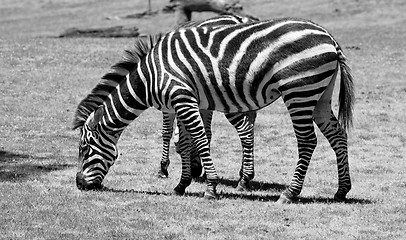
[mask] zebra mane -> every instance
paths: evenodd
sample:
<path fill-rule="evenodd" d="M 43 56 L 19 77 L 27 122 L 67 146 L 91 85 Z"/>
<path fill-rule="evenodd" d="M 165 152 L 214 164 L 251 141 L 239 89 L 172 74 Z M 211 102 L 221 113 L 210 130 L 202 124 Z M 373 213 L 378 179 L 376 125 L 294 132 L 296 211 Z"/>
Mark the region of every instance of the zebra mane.
<path fill-rule="evenodd" d="M 72 129 L 74 130 L 83 126 L 90 114 L 98 108 L 106 100 L 108 96 L 122 81 L 126 79 L 126 75 L 134 71 L 137 65 L 143 57 L 145 57 L 160 39 L 162 35 L 158 34 L 159 35 L 150 35 L 145 37 L 139 38 L 135 41 L 133 49 L 125 50 L 122 60 L 112 66 L 111 71 L 103 76 L 101 80 L 83 100 L 79 104 L 76 110 L 74 117 Z"/>

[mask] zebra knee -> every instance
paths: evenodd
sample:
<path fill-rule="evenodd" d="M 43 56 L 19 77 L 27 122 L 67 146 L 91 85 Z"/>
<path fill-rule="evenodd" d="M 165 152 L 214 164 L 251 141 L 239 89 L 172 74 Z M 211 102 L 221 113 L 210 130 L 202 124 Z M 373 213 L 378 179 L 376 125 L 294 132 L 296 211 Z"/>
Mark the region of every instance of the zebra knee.
<path fill-rule="evenodd" d="M 346 131 L 342 127 L 339 123 L 339 122 L 332 112 L 329 118 L 325 117 L 318 118 L 314 118 L 314 121 L 317 125 L 321 131 L 328 139 L 332 137 L 333 136 L 341 136 L 345 138 L 346 140 L 347 136 Z"/>
<path fill-rule="evenodd" d="M 317 138 L 315 133 L 314 131 L 308 135 L 301 136 L 297 136 L 298 145 L 299 149 L 299 154 L 303 151 L 313 153 L 313 151 L 317 145 Z"/>

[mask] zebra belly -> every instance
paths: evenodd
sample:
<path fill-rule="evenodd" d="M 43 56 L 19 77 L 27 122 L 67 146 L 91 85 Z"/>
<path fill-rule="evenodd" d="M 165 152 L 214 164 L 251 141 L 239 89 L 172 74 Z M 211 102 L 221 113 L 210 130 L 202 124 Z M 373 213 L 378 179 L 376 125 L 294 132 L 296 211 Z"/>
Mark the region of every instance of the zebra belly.
<path fill-rule="evenodd" d="M 204 109 L 218 111 L 226 113 L 232 113 L 256 111 L 270 104 L 280 97 L 281 95 L 280 91 L 275 88 L 277 86 L 270 86 L 266 89 L 264 88 L 253 91 L 251 86 L 245 82 L 237 87 L 230 84 L 226 86 L 222 85 L 217 85 L 215 86 L 207 84 L 204 92 L 199 94 L 199 108 Z"/>

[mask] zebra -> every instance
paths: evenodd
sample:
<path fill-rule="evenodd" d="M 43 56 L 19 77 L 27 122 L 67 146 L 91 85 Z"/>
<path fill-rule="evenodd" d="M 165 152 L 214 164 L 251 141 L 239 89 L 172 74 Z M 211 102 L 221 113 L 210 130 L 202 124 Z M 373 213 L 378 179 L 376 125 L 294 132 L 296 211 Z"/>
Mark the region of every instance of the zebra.
<path fill-rule="evenodd" d="M 353 78 L 345 56 L 339 44 L 327 30 L 312 21 L 294 18 L 281 18 L 277 19 L 214 28 L 206 27 L 193 27 L 170 32 L 161 36 L 158 42 L 148 51 L 140 54 L 140 49 L 127 52 L 127 60 L 116 64 L 112 69 L 137 61 L 137 67 L 125 75 L 125 81 L 121 81 L 99 106 L 94 106 L 91 101 L 92 93 L 79 104 L 75 116 L 73 128 L 80 128 L 79 153 L 79 170 L 76 175 L 77 188 L 85 190 L 101 188 L 103 179 L 118 156 L 117 143 L 123 130 L 146 109 L 153 107 L 164 112 L 175 113 L 190 134 L 197 149 L 206 175 L 206 189 L 203 197 L 210 199 L 217 197 L 216 188 L 219 179 L 211 158 L 208 141 L 200 114 L 199 109 L 214 110 L 227 113 L 240 113 L 259 110 L 269 105 L 281 96 L 289 113 L 297 140 L 299 159 L 289 186 L 280 195 L 277 203 L 289 203 L 295 201 L 301 191 L 310 160 L 317 143 L 313 122 L 317 125 L 332 147 L 337 157 L 338 177 L 338 189 L 334 196 L 337 201 L 344 201 L 351 188 L 348 158 L 347 131 L 352 125 L 354 94 Z M 182 159 L 182 173 L 179 183 L 174 189 L 175 193 L 182 195 L 191 182 L 190 161 Z M 340 72 L 340 83 L 338 120 L 332 110 L 331 103 L 337 73 Z M 139 41 L 138 46 L 144 45 Z"/>
<path fill-rule="evenodd" d="M 251 113 L 225 114 L 227 119 L 236 129 L 241 142 L 243 153 L 242 165 L 239 172 L 240 178 L 237 185 L 237 190 L 249 190 L 249 181 L 254 178 L 254 126 L 253 126 L 256 116 L 256 112 L 249 112 Z M 172 114 L 163 112 L 162 139 L 162 155 L 160 163 L 160 168 L 157 175 L 162 178 L 169 177 L 168 169 L 170 162 L 169 155 L 170 141 L 172 137 L 175 114 Z M 259 19 L 251 17 L 245 17 L 232 14 L 222 14 L 222 15 L 202 21 L 195 22 L 191 21 L 183 24 L 178 27 L 177 30 L 184 28 L 197 27 L 210 27 L 214 28 L 229 25 L 258 21 Z M 203 174 L 201 163 L 196 150 L 192 145 L 190 137 L 186 131 L 180 131 L 180 140 L 176 146 L 176 151 L 185 158 L 191 158 L 191 171 L 192 177 L 198 177 Z M 212 134 L 211 129 L 212 111 L 201 110 L 201 114 L 205 128 L 205 131 L 210 144 Z M 177 129 L 185 129 L 183 128 L 181 122 Z"/>

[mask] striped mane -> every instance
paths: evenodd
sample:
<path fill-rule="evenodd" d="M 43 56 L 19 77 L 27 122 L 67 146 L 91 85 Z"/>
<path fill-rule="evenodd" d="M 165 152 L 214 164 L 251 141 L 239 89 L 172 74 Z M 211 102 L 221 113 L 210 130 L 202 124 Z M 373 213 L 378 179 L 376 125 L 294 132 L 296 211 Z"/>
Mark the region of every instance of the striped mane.
<path fill-rule="evenodd" d="M 152 48 L 160 39 L 162 35 L 155 35 L 141 38 L 138 38 L 135 43 L 133 49 L 129 50 L 125 50 L 122 60 L 112 66 L 111 71 L 103 76 L 101 80 L 83 100 L 79 104 L 75 113 L 72 129 L 76 129 L 82 127 L 91 113 L 97 109 L 106 100 L 108 96 L 116 87 L 122 81 L 126 79 L 126 75 L 132 72 L 143 57 L 147 55 Z"/>

